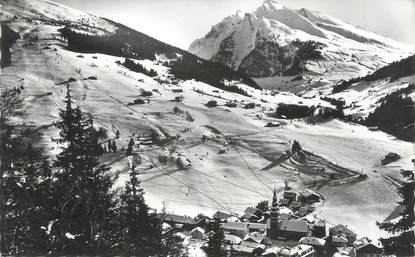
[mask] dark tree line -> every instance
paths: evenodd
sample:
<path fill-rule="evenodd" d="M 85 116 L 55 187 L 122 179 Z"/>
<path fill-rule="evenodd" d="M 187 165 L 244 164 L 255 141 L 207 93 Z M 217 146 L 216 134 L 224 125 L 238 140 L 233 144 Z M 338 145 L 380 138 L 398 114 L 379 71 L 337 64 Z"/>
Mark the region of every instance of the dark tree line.
<path fill-rule="evenodd" d="M 382 103 L 374 112 L 370 114 L 364 122 L 365 125 L 370 126 L 377 126 L 381 130 L 397 137 L 403 140 L 412 141 L 413 143 L 415 136 L 415 104 L 412 98 L 407 96 L 410 93 L 415 91 L 415 85 L 411 83 L 408 87 L 390 94 L 383 99 L 381 99 Z"/>
<path fill-rule="evenodd" d="M 101 36 L 85 34 L 76 32 L 67 27 L 65 27 L 59 30 L 63 38 L 67 40 L 69 49 L 77 52 L 94 53 L 99 53 L 128 58 L 156 60 L 156 54 L 163 54 L 169 58 L 176 59 L 168 64 L 171 69 L 171 73 L 180 79 L 195 79 L 204 82 L 221 89 L 246 95 L 246 92 L 235 86 L 225 86 L 222 80 L 235 80 L 240 81 L 254 88 L 260 88 L 255 82 L 243 73 L 235 71 L 224 65 L 218 63 L 207 61 L 180 49 L 166 44 L 159 41 L 146 35 L 128 28 L 120 24 L 114 23 L 119 29 L 114 34 Z M 133 66 L 130 62 L 126 64 L 133 69 L 140 69 L 137 65 Z"/>
<path fill-rule="evenodd" d="M 154 77 L 158 75 L 156 71 L 153 69 L 147 69 L 139 63 L 138 62 L 136 63 L 133 61 L 127 58 L 126 58 L 124 62 L 120 64 L 132 71 L 142 73 L 148 76 L 153 77 Z"/>
<path fill-rule="evenodd" d="M 8 67 L 11 63 L 11 57 L 10 48 L 15 41 L 20 38 L 20 35 L 16 32 L 10 29 L 5 23 L 1 23 L 1 27 L 2 35 L 0 39 L 0 50 L 1 54 L 0 63 L 0 68 Z"/>
<path fill-rule="evenodd" d="M 320 107 L 302 105 L 292 104 L 288 104 L 280 103 L 277 108 L 275 114 L 279 117 L 284 117 L 290 119 L 295 119 L 306 118 L 315 115 L 322 118 L 326 119 L 335 118 L 343 119 L 344 115 L 343 111 L 341 107 L 336 108 Z"/>
<path fill-rule="evenodd" d="M 212 86 L 223 90 L 240 94 L 248 96 L 247 92 L 240 88 L 234 85 L 225 85 L 224 80 L 225 79 L 230 81 L 234 80 L 242 82 L 254 88 L 259 88 L 253 80 L 219 63 L 196 59 L 191 59 L 187 60 L 183 58 L 170 63 L 171 72 L 175 77 L 179 79 L 186 80 L 194 79 L 198 81 L 204 82 Z"/>
<path fill-rule="evenodd" d="M 76 254 L 106 256 L 118 255 L 153 256 L 180 256 L 181 246 L 173 231 L 164 232 L 161 226 L 162 222 L 146 204 L 143 197 L 144 193 L 136 174 L 133 170 L 124 190 L 119 194 L 112 190 L 113 180 L 109 173 L 109 167 L 99 162 L 103 151 L 99 141 L 99 130 L 94 129 L 93 122 L 79 107 L 73 106 L 69 85 L 64 109 L 60 110 L 60 120 L 55 124 L 60 131 L 57 141 L 63 150 L 51 160 L 43 155 L 42 149 L 35 149 L 30 143 L 30 131 L 14 125 L 8 118 L 17 115 L 22 102 L 12 93 L 6 98 L 2 96 L 0 132 L 1 168 L 0 192 L 1 240 L 1 252 L 10 255 L 72 255 Z"/>
<path fill-rule="evenodd" d="M 369 82 L 389 78 L 390 83 L 391 82 L 395 81 L 403 77 L 408 76 L 415 74 L 415 55 L 406 58 L 392 63 L 387 65 L 364 77 L 360 77 L 352 78 L 346 81 L 342 81 L 340 84 L 334 85 L 332 93 L 337 93 L 345 90 L 355 83 L 363 81 Z"/>

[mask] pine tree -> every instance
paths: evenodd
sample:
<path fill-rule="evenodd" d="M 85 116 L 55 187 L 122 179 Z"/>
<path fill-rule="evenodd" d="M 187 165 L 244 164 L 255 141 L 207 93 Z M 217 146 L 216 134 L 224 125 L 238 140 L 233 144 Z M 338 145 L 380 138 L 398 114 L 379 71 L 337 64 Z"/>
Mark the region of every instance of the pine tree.
<path fill-rule="evenodd" d="M 118 139 L 120 137 L 120 133 L 118 129 L 116 132 L 116 138 Z"/>
<path fill-rule="evenodd" d="M 226 252 L 224 248 L 224 233 L 220 223 L 219 220 L 215 220 L 214 222 L 209 224 L 208 230 L 210 230 L 208 234 L 208 243 L 206 251 L 208 257 L 215 257 L 226 256 Z"/>
<path fill-rule="evenodd" d="M 131 155 L 133 150 L 133 148 L 135 144 L 134 140 L 132 139 L 134 138 L 130 138 L 128 145 L 128 147 L 126 153 L 127 155 Z"/>
<path fill-rule="evenodd" d="M 137 174 L 133 169 L 130 173 L 130 179 L 127 183 L 124 191 L 120 197 L 121 201 L 118 211 L 118 216 L 120 232 L 119 238 L 122 246 L 120 250 L 119 254 L 123 255 L 150 256 L 157 256 L 157 254 L 161 248 L 161 226 L 155 214 L 151 214 L 149 208 L 145 203 L 143 190 L 137 177 Z"/>
<path fill-rule="evenodd" d="M 19 255 L 32 255 L 47 254 L 48 246 L 48 236 L 45 229 L 52 218 L 51 213 L 53 213 L 53 204 L 49 196 L 49 193 L 52 187 L 52 172 L 48 161 L 43 158 L 39 150 L 36 150 L 30 145 L 26 148 L 22 138 L 16 138 L 10 146 L 9 150 L 15 157 L 10 168 L 10 173 L 5 179 L 5 185 L 7 189 L 5 193 L 6 202 L 10 203 L 6 206 L 7 217 L 5 230 L 6 232 L 6 248 L 8 252 Z"/>
<path fill-rule="evenodd" d="M 393 236 L 389 238 L 381 238 L 380 240 L 384 247 L 387 254 L 395 254 L 398 256 L 414 256 L 415 254 L 414 250 L 415 238 L 414 232 L 415 222 L 414 208 L 415 206 L 415 199 L 414 195 L 415 189 L 415 185 L 414 172 L 409 170 L 401 170 L 401 174 L 406 180 L 404 181 L 402 186 L 397 189 L 398 195 L 403 199 L 397 203 L 404 207 L 404 209 L 400 214 L 401 217 L 397 220 L 384 222 L 381 223 L 377 222 L 379 228 L 393 234 L 400 233 L 396 236 Z"/>
<path fill-rule="evenodd" d="M 112 143 L 111 148 L 114 153 L 117 151 L 117 146 L 115 140 L 113 140 Z"/>
<path fill-rule="evenodd" d="M 110 139 L 108 142 L 107 148 L 109 154 L 110 152 L 111 154 L 112 148 L 112 143 Z"/>
<path fill-rule="evenodd" d="M 295 153 L 302 150 L 302 149 L 298 141 L 294 140 L 292 147 L 292 153 Z"/>
<path fill-rule="evenodd" d="M 23 106 L 23 101 L 19 94 L 12 89 L 1 90 L 0 97 L 0 254 L 5 251 L 5 236 L 6 232 L 5 225 L 7 224 L 5 220 L 6 218 L 6 212 L 5 205 L 6 201 L 5 196 L 5 184 L 4 178 L 10 171 L 13 161 L 16 156 L 9 151 L 13 137 L 12 135 L 16 133 L 16 125 L 11 124 L 10 119 L 11 117 L 15 117 L 21 113 L 21 109 Z"/>
<path fill-rule="evenodd" d="M 61 153 L 56 156 L 54 167 L 59 170 L 56 176 L 54 199 L 57 203 L 59 212 L 55 213 L 57 220 L 53 223 L 52 232 L 54 237 L 53 248 L 53 254 L 92 254 L 107 253 L 109 245 L 108 239 L 110 228 L 110 223 L 113 207 L 113 196 L 110 192 L 112 184 L 110 177 L 106 173 L 110 169 L 99 163 L 99 159 L 102 154 L 102 149 L 98 141 L 97 133 L 91 120 L 86 117 L 79 107 L 73 108 L 69 85 L 67 85 L 66 108 L 60 111 L 61 120 L 56 126 L 61 130 L 60 138 L 55 141 L 64 145 Z"/>

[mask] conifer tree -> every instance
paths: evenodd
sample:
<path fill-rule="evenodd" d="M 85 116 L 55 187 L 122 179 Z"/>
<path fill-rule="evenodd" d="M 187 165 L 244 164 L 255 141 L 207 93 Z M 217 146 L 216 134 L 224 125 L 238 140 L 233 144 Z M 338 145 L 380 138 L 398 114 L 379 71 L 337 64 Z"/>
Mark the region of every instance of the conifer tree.
<path fill-rule="evenodd" d="M 53 225 L 52 232 L 55 239 L 53 243 L 53 254 L 93 254 L 106 253 L 109 244 L 107 239 L 110 229 L 110 219 L 113 208 L 113 196 L 110 192 L 112 184 L 110 177 L 106 174 L 109 168 L 99 163 L 99 158 L 102 154 L 102 149 L 98 141 L 97 133 L 91 120 L 83 113 L 79 107 L 74 108 L 69 86 L 67 84 L 67 93 L 65 101 L 66 107 L 59 112 L 61 120 L 56 126 L 61 130 L 60 137 L 57 142 L 64 145 L 61 153 L 56 156 L 54 167 L 59 170 L 56 176 L 54 199 L 57 203 L 56 220 Z"/>
<path fill-rule="evenodd" d="M 414 172 L 410 170 L 401 170 L 401 174 L 405 179 L 402 186 L 397 189 L 398 195 L 403 199 L 397 203 L 404 207 L 404 209 L 400 214 L 400 218 L 396 220 L 383 222 L 382 223 L 376 222 L 379 228 L 390 233 L 396 234 L 399 233 L 398 235 L 387 238 L 381 238 L 380 240 L 384 247 L 387 254 L 395 254 L 398 256 L 414 256 L 415 254 L 414 250 L 415 238 L 414 232 L 415 224 L 415 214 L 414 216 L 415 199 L 414 195 L 415 189 L 415 185 Z"/>
<path fill-rule="evenodd" d="M 52 213 L 53 203 L 48 195 L 52 186 L 52 172 L 48 161 L 41 156 L 39 149 L 37 151 L 30 146 L 26 147 L 21 137 L 13 139 L 8 151 L 15 156 L 10 167 L 8 176 L 5 177 L 5 185 L 6 189 L 5 196 L 7 202 L 6 209 L 7 216 L 5 229 L 6 233 L 6 246 L 7 252 L 11 252 L 18 255 L 33 255 L 46 254 L 48 247 L 48 236 L 45 229 L 52 218 L 51 213 Z"/>
<path fill-rule="evenodd" d="M 10 122 L 10 118 L 15 116 L 21 114 L 21 109 L 23 106 L 23 101 L 19 94 L 15 90 L 11 89 L 1 90 L 0 99 L 0 254 L 5 251 L 5 238 L 6 212 L 5 205 L 6 201 L 5 196 L 5 187 L 4 178 L 10 171 L 13 161 L 16 156 L 12 154 L 9 150 L 13 134 L 16 134 L 16 126 Z"/>
<path fill-rule="evenodd" d="M 220 223 L 219 220 L 215 220 L 214 222 L 209 225 L 208 229 L 210 230 L 208 234 L 208 243 L 206 251 L 208 257 L 215 257 L 226 256 L 226 252 L 224 248 L 224 233 Z"/>
<path fill-rule="evenodd" d="M 111 140 L 109 140 L 107 146 L 108 153 L 111 153 L 112 149 L 112 144 Z"/>
<path fill-rule="evenodd" d="M 126 184 L 125 189 L 121 196 L 121 202 L 118 210 L 119 220 L 120 222 L 119 227 L 121 231 L 120 236 L 122 247 L 120 254 L 124 255 L 149 256 L 154 256 L 160 251 L 161 245 L 161 228 L 155 215 L 149 213 L 150 209 L 146 204 L 143 196 L 144 194 L 143 190 L 137 177 L 137 174 L 133 169 L 130 173 L 130 179 Z"/>
<path fill-rule="evenodd" d="M 112 143 L 111 148 L 114 153 L 117 151 L 117 146 L 115 140 L 113 140 Z"/>
<path fill-rule="evenodd" d="M 135 144 L 134 140 L 132 139 L 134 138 L 130 138 L 128 145 L 128 147 L 126 153 L 127 155 L 131 155 L 133 150 L 133 148 Z"/>

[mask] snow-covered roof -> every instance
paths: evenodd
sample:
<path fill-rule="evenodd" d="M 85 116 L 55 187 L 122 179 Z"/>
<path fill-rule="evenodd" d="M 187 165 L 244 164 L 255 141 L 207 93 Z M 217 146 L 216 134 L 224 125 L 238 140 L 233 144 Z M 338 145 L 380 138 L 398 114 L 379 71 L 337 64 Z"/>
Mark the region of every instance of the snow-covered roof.
<path fill-rule="evenodd" d="M 205 230 L 203 228 L 197 227 L 195 228 L 191 231 L 192 233 L 197 231 L 204 234 L 205 232 Z"/>
<path fill-rule="evenodd" d="M 247 224 L 246 223 L 238 222 L 227 222 L 222 225 L 222 226 L 224 230 L 241 230 L 245 231 L 247 226 Z"/>
<path fill-rule="evenodd" d="M 308 232 L 309 229 L 308 224 L 302 221 L 294 220 L 282 220 L 279 226 L 280 230 L 286 231 L 303 232 Z"/>
<path fill-rule="evenodd" d="M 215 219 L 226 219 L 232 217 L 232 214 L 227 213 L 220 211 L 216 211 L 218 212 L 214 213 L 212 217 Z"/>
<path fill-rule="evenodd" d="M 259 223 L 249 222 L 245 224 L 247 224 L 247 228 L 248 227 L 251 229 L 256 229 L 260 230 L 262 229 L 266 229 L 266 224 L 264 223 Z"/>
<path fill-rule="evenodd" d="M 261 243 L 262 241 L 265 237 L 265 235 L 261 234 L 258 232 L 254 232 L 250 234 L 245 236 L 246 237 L 242 240 L 245 241 L 252 241 L 257 243 Z"/>
<path fill-rule="evenodd" d="M 338 243 L 347 243 L 348 241 L 345 237 L 341 236 L 333 236 L 332 239 L 333 242 Z"/>
<path fill-rule="evenodd" d="M 299 243 L 303 244 L 312 245 L 320 246 L 324 246 L 326 242 L 326 240 L 320 238 L 312 237 L 304 237 L 299 240 Z"/>
<path fill-rule="evenodd" d="M 233 235 L 225 234 L 225 241 L 228 241 L 232 243 L 233 244 L 237 244 L 241 243 L 242 239 L 240 237 Z"/>

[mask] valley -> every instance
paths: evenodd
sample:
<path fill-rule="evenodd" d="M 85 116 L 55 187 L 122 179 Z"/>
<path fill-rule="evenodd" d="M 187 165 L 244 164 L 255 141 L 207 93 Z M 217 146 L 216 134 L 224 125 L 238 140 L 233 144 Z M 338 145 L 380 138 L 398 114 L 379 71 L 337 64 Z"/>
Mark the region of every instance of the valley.
<path fill-rule="evenodd" d="M 107 139 L 100 143 L 104 146 L 115 141 L 118 150 L 104 153 L 100 161 L 111 167 L 110 174 L 114 181 L 112 191 L 120 192 L 134 169 L 145 192 L 144 198 L 150 207 L 167 213 L 195 217 L 199 214 L 211 216 L 218 211 L 241 215 L 247 207 L 254 206 L 261 201 L 271 199 L 275 190 L 281 198 L 287 185 L 296 190 L 311 190 L 321 197 L 312 215 L 325 220 L 329 227 L 339 224 L 345 224 L 360 236 L 376 240 L 387 234 L 378 228 L 375 221 L 382 221 L 394 211 L 399 197 L 395 191 L 401 179 L 400 169 L 413 169 L 414 150 L 413 143 L 399 139 L 382 131 L 358 124 L 357 120 L 342 118 L 322 118 L 325 110 L 337 110 L 336 106 L 322 97 L 345 101 L 344 115 L 352 117 L 366 117 L 378 107 L 386 96 L 415 82 L 415 73 L 395 80 L 358 81 L 342 92 L 332 92 L 333 85 L 339 80 L 365 74 L 407 55 L 410 51 L 385 49 L 386 56 L 377 58 L 367 65 L 363 63 L 382 46 L 351 42 L 360 54 L 350 68 L 337 55 L 339 49 L 332 49 L 334 55 L 325 52 L 330 59 L 309 64 L 309 70 L 330 66 L 327 71 L 302 74 L 300 79 L 294 79 L 298 75 L 255 78 L 250 83 L 258 83 L 258 88 L 244 83 L 245 77 L 233 80 L 227 79 L 226 75 L 238 77 L 239 73 L 226 71 L 223 78 L 216 78 L 221 88 L 196 79 L 178 79 L 172 72 L 172 63 L 188 58 L 202 65 L 202 59 L 166 46 L 167 51 L 175 57 L 169 56 L 162 52 L 151 58 L 132 58 L 141 53 L 129 53 L 128 59 L 148 72 L 136 72 L 125 67 L 126 57 L 87 51 L 72 51 L 61 31 L 63 24 L 53 24 L 54 19 L 76 22 L 65 8 L 57 18 L 43 14 L 26 17 L 27 12 L 20 12 L 9 2 L 6 9 L 10 14 L 5 24 L 20 36 L 11 47 L 10 65 L 2 68 L 0 78 L 2 90 L 9 88 L 24 88 L 20 94 L 24 100 L 24 116 L 15 118 L 12 122 L 25 124 L 35 131 L 29 139 L 53 158 L 63 147 L 55 142 L 60 133 L 55 126 L 64 103 L 67 84 L 71 90 L 74 102 L 93 119 L 95 128 L 102 128 L 106 133 Z M 116 30 L 116 23 L 82 13 L 82 26 L 72 26 L 84 33 L 98 34 Z M 309 107 L 313 113 L 305 118 L 291 119 L 276 113 L 279 104 Z M 391 152 L 399 154 L 400 159 L 386 165 L 381 164 L 382 157 Z M 318 36 L 325 27 L 309 23 L 301 23 Z M 325 35 L 335 38 L 336 28 L 333 24 Z M 55 8 L 48 2 L 35 0 L 43 8 Z M 135 142 L 131 154 L 126 154 L 131 138 Z M 237 88 L 247 94 L 239 94 L 227 87 Z M 302 147 L 297 151 L 293 150 L 294 141 Z M 413 90 L 406 97 L 414 98 Z M 297 13 L 302 22 L 304 17 Z"/>

